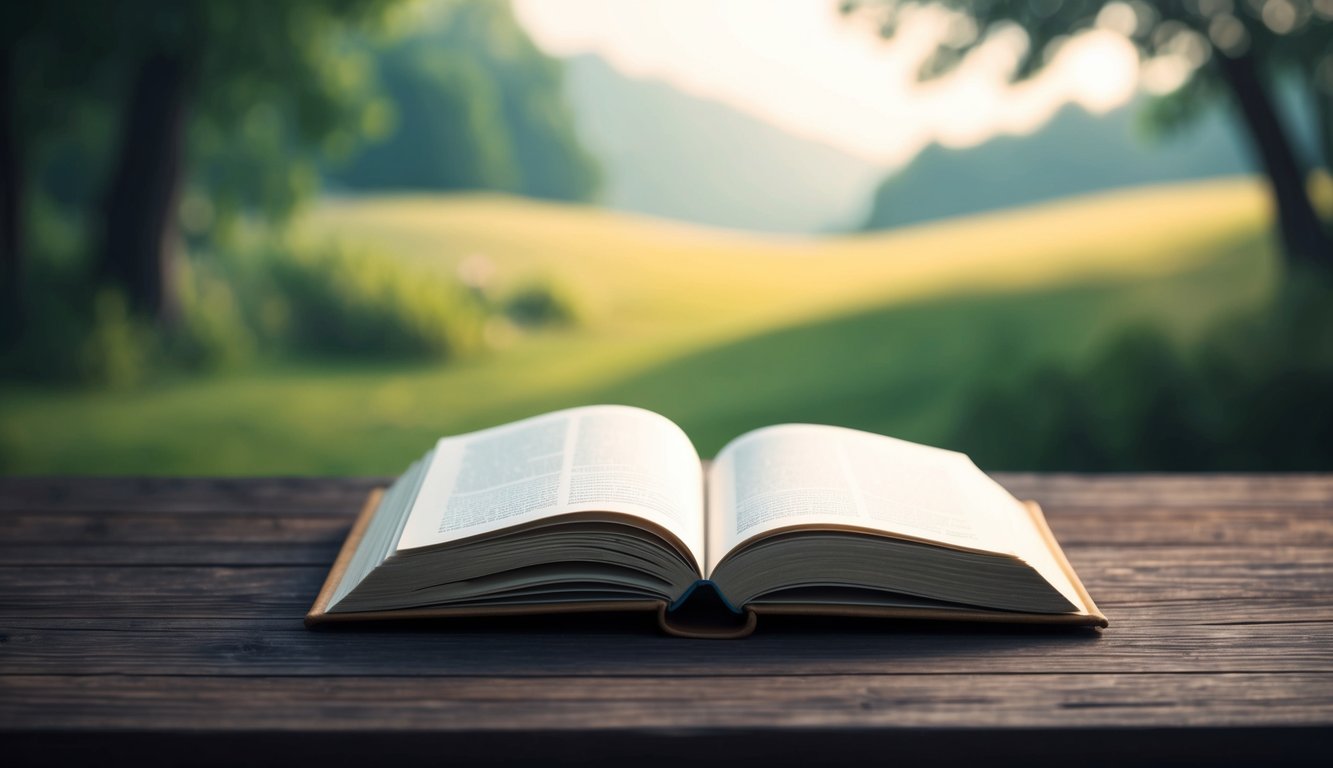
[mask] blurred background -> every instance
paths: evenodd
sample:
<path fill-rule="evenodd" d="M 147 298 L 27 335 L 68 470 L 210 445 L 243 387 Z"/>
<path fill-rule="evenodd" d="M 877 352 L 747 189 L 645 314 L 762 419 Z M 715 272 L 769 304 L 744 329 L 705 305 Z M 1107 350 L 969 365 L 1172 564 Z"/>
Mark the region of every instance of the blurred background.
<path fill-rule="evenodd" d="M 395 474 L 439 437 L 573 405 L 615 401 L 651 408 L 679 422 L 706 457 L 743 430 L 787 420 L 839 424 L 965 451 L 989 470 L 1301 470 L 1333 468 L 1333 176 L 1333 0 L 994 0 L 990 2 L 669 0 L 199 0 L 7 3 L 0 14 L 0 471 L 8 473 Z"/>

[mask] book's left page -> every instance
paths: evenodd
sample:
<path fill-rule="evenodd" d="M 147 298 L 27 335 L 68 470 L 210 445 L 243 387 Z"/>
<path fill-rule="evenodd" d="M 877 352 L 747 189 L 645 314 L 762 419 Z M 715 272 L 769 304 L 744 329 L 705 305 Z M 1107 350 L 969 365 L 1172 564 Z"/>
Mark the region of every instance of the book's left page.
<path fill-rule="evenodd" d="M 681 429 L 667 418 L 643 409 L 614 405 L 598 405 L 564 410 L 473 433 L 441 439 L 436 446 L 396 547 L 400 552 L 481 537 L 511 528 L 536 525 L 546 520 L 581 513 L 614 514 L 626 521 L 643 521 L 667 532 L 685 547 L 698 565 L 702 565 L 704 534 L 702 467 L 695 448 Z"/>

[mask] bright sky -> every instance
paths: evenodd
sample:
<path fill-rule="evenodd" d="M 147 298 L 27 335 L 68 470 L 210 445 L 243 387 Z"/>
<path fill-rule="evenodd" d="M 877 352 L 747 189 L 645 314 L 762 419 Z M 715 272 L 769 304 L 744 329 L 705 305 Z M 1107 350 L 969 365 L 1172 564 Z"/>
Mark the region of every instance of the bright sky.
<path fill-rule="evenodd" d="M 881 40 L 863 21 L 841 17 L 833 0 L 514 0 L 517 16 L 538 45 L 553 56 L 595 53 L 629 76 L 664 80 L 691 94 L 720 100 L 802 136 L 821 141 L 885 166 L 902 165 L 932 140 L 956 147 L 976 144 L 1000 133 L 1025 133 L 1038 128 L 1063 104 L 1074 101 L 1099 112 L 1127 102 L 1138 86 L 1139 66 L 1133 47 L 1120 35 L 1104 30 L 1089 32 L 1063 46 L 1040 78 L 1015 87 L 1005 81 L 1023 36 L 992 39 L 949 78 L 923 85 L 915 82 L 914 72 L 935 41 L 951 32 L 948 14 L 932 9 L 912 15 L 892 41 Z"/>

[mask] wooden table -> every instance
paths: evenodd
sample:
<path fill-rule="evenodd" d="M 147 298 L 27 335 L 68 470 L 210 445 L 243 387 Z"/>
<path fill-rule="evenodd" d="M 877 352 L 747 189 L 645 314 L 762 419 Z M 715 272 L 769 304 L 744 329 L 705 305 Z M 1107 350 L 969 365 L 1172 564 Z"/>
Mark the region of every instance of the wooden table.
<path fill-rule="evenodd" d="M 927 758 L 946 762 L 1085 765 L 1142 762 L 1316 763 L 1333 749 L 1333 476 L 1057 476 L 1001 475 L 1011 491 L 1041 501 L 1057 536 L 1111 623 L 1109 630 L 1041 630 L 891 622 L 763 620 L 758 635 L 743 641 L 687 641 L 660 636 L 647 617 L 452 622 L 307 631 L 301 621 L 372 480 L 0 479 L 0 762 L 156 764 L 361 764 L 378 767 L 421 758 L 448 765 L 510 759 L 603 761 L 630 764 L 893 762 Z"/>

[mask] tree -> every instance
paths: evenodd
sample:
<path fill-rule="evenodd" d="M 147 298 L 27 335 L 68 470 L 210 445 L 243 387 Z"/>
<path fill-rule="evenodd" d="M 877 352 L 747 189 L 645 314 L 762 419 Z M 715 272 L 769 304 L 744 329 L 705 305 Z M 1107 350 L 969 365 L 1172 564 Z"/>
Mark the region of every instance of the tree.
<path fill-rule="evenodd" d="M 23 302 L 22 285 L 25 270 L 23 205 L 26 189 L 23 157 L 27 148 L 22 140 L 25 116 L 20 107 L 22 96 L 21 71 L 33 64 L 22 49 L 32 30 L 51 20 L 49 12 L 43 4 L 16 3 L 0 6 L 0 350 L 17 340 L 22 322 Z"/>
<path fill-rule="evenodd" d="M 194 72 L 181 54 L 153 50 L 139 66 L 125 111 L 116 165 L 107 188 L 102 220 L 99 268 L 103 277 L 123 287 L 133 308 L 145 314 L 168 319 L 175 313 L 171 289 L 176 246 L 174 216 L 178 203 L 184 163 L 183 153 L 188 90 Z"/>
<path fill-rule="evenodd" d="M 304 150 L 357 130 L 371 80 L 340 48 L 347 25 L 375 21 L 396 0 L 306 0 L 275 3 L 264 0 L 121 0 L 107 3 L 49 0 L 5 11 L 0 62 L 14 63 L 13 91 L 0 91 L 0 110 L 7 94 L 19 93 L 17 127 L 24 135 L 9 140 L 0 129 L 0 189 L 9 189 L 5 147 L 22 163 L 35 155 L 29 146 L 17 153 L 18 139 L 71 132 L 71 104 L 93 100 L 115 114 L 119 125 L 109 148 L 110 160 L 92 237 L 98 275 L 123 289 L 132 308 L 143 315 L 169 321 L 174 305 L 171 274 L 179 240 L 177 221 L 183 185 L 190 171 L 212 172 L 223 194 L 240 201 L 272 202 L 264 193 L 275 177 L 285 177 Z M 207 166 L 191 168 L 197 136 L 242 136 L 240 141 L 220 140 L 212 143 L 235 152 L 251 126 L 276 113 L 285 152 L 270 152 L 263 174 L 242 180 Z M 14 241 L 7 211 L 24 196 L 22 190 L 0 198 L 0 244 Z M 5 247 L 5 272 L 18 262 Z M 21 65 L 10 57 L 21 53 Z"/>
<path fill-rule="evenodd" d="M 20 282 L 22 278 L 21 189 L 21 171 L 18 158 L 19 152 L 15 135 L 15 111 L 13 85 L 13 50 L 8 46 L 0 47 L 0 350 L 17 339 L 22 319 Z"/>
<path fill-rule="evenodd" d="M 1159 119 L 1186 122 L 1211 102 L 1229 96 L 1241 120 L 1275 201 L 1278 231 L 1289 263 L 1333 268 L 1333 243 L 1313 207 L 1305 184 L 1313 159 L 1303 160 L 1294 148 L 1290 132 L 1272 97 L 1279 83 L 1291 81 L 1302 87 L 1311 115 L 1322 124 L 1311 134 L 1320 136 L 1325 163 L 1333 164 L 1333 126 L 1328 123 L 1333 96 L 1333 0 L 1128 0 L 845 0 L 843 12 L 873 17 L 884 36 L 893 37 L 904 14 L 925 5 L 943 6 L 955 15 L 960 33 L 941 41 L 920 72 L 921 79 L 936 78 L 953 70 L 967 55 L 1007 28 L 1022 28 L 1028 39 L 1013 76 L 1017 81 L 1037 74 L 1057 48 L 1071 36 L 1099 25 L 1119 29 L 1135 44 L 1142 58 L 1181 54 L 1198 65 L 1167 107 L 1158 111 Z"/>
<path fill-rule="evenodd" d="M 364 147 L 349 161 L 335 163 L 326 173 L 334 183 L 358 189 L 492 189 L 516 192 L 521 175 L 514 157 L 510 133 L 504 121 L 494 83 L 473 56 L 436 44 L 424 45 L 414 40 L 399 44 L 377 56 L 377 70 L 395 117 L 389 135 Z"/>
<path fill-rule="evenodd" d="M 510 4 L 473 0 L 460 4 L 452 22 L 444 31 L 441 40 L 472 52 L 492 75 L 500 101 L 501 114 L 511 133 L 513 152 L 521 175 L 519 193 L 545 199 L 588 200 L 596 195 L 601 173 L 596 160 L 580 142 L 571 110 L 565 99 L 564 64 L 540 51 L 514 17 Z"/>
<path fill-rule="evenodd" d="M 293 145 L 316 145 L 359 123 L 351 109 L 359 105 L 368 78 L 339 50 L 345 25 L 367 22 L 381 15 L 393 0 L 320 0 L 274 3 L 263 0 L 220 0 L 180 3 L 169 0 L 136 0 L 131 17 L 140 20 L 119 29 L 137 55 L 115 164 L 105 196 L 100 265 L 103 273 L 125 287 L 133 308 L 159 318 L 170 318 L 173 307 L 170 278 L 177 243 L 176 216 L 186 164 L 187 126 L 196 121 L 210 123 L 215 132 L 225 133 L 253 120 L 263 123 L 265 114 L 278 114 L 277 124 L 294 126 Z M 276 167 L 285 174 L 287 165 L 279 160 Z"/>
<path fill-rule="evenodd" d="M 598 164 L 581 142 L 565 95 L 563 63 L 544 53 L 533 43 L 506 3 L 483 0 L 459 0 L 419 8 L 409 33 L 374 51 L 378 75 L 397 116 L 396 124 L 382 140 L 369 144 L 347 162 L 328 168 L 332 181 L 359 189 L 493 189 L 546 199 L 591 200 L 599 182 Z"/>
<path fill-rule="evenodd" d="M 23 290 L 28 264 L 25 219 L 32 175 L 31 160 L 48 143 L 48 137 L 78 120 L 75 116 L 83 102 L 82 92 L 95 89 L 105 73 L 91 65 L 112 48 L 108 39 L 96 33 L 101 28 L 100 7 L 88 8 L 86 13 L 72 13 L 57 2 L 0 4 L 0 350 L 20 340 L 26 297 Z M 66 48 L 65 44 L 74 40 L 83 44 Z"/>

